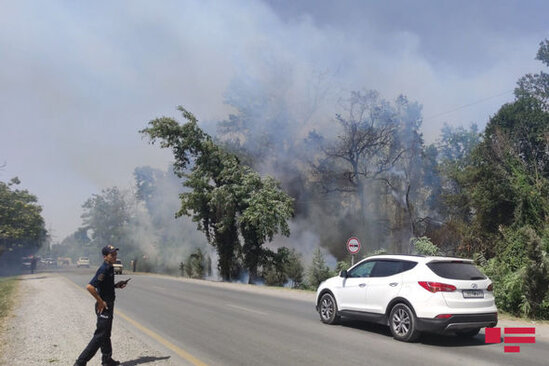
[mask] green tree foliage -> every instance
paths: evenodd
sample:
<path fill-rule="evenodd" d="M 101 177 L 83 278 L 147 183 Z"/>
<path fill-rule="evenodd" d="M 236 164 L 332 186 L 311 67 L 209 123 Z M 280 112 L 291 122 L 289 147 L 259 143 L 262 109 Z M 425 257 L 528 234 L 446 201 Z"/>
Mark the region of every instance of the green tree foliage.
<path fill-rule="evenodd" d="M 199 279 L 203 279 L 206 274 L 207 260 L 204 254 L 200 248 L 197 248 L 188 258 L 183 268 L 185 272 L 189 278 Z"/>
<path fill-rule="evenodd" d="M 191 189 L 180 194 L 181 208 L 175 216 L 189 215 L 198 224 L 198 228 L 205 233 L 208 240 L 217 250 L 219 257 L 218 265 L 222 279 L 227 280 L 237 277 L 241 269 L 241 258 L 243 249 L 239 240 L 239 233 L 244 239 L 244 262 L 250 273 L 257 273 L 258 258 L 262 255 L 261 245 L 267 240 L 271 240 L 276 233 L 288 235 L 289 231 L 286 221 L 292 216 L 292 200 L 282 192 L 275 181 L 269 178 L 263 179 L 249 168 L 242 165 L 235 155 L 224 150 L 213 142 L 212 138 L 201 130 L 194 115 L 183 108 L 178 107 L 187 122 L 182 125 L 170 118 L 159 118 L 149 122 L 149 127 L 140 132 L 148 136 L 153 144 L 158 139 L 162 148 L 171 148 L 175 158 L 174 171 L 179 177 L 184 178 L 184 186 Z"/>
<path fill-rule="evenodd" d="M 498 255 L 490 259 L 484 267 L 485 272 L 494 282 L 494 292 L 498 308 L 518 316 L 527 316 L 539 318 L 549 318 L 549 295 L 548 291 L 549 281 L 548 266 L 549 259 L 547 253 L 544 249 L 544 241 L 548 240 L 546 236 L 540 237 L 529 225 L 519 228 L 508 228 L 503 230 L 502 237 L 497 247 Z"/>
<path fill-rule="evenodd" d="M 549 111 L 549 74 L 542 71 L 537 74 L 527 74 L 518 81 L 518 85 L 515 91 L 515 95 L 520 99 L 534 98 L 538 100 L 545 111 Z M 540 43 L 540 47 L 537 54 L 536 59 L 542 62 L 549 67 L 549 40 L 546 39 Z"/>
<path fill-rule="evenodd" d="M 280 188 L 277 182 L 269 176 L 262 180 L 258 173 L 249 171 L 240 183 L 245 189 L 245 193 L 243 201 L 240 205 L 243 209 L 241 214 L 238 219 L 241 234 L 244 241 L 243 247 L 244 263 L 249 272 L 250 283 L 254 282 L 257 276 L 257 267 L 259 263 L 262 251 L 262 245 L 267 241 L 271 241 L 275 234 L 280 233 L 285 236 L 289 236 L 290 232 L 287 221 L 291 217 L 293 212 L 292 205 L 292 199 L 285 193 Z"/>
<path fill-rule="evenodd" d="M 414 248 L 415 254 L 432 256 L 440 255 L 440 251 L 438 247 L 431 242 L 429 238 L 425 237 L 421 237 L 417 238 L 413 238 L 410 240 Z"/>
<path fill-rule="evenodd" d="M 83 205 L 84 212 L 81 216 L 83 220 L 83 229 L 91 232 L 92 244 L 99 248 L 109 244 L 120 246 L 128 243 L 125 242 L 127 225 L 130 218 L 130 213 L 126 197 L 117 187 L 113 187 L 102 190 L 101 194 L 93 194 Z"/>
<path fill-rule="evenodd" d="M 294 249 L 290 250 L 285 270 L 286 274 L 292 288 L 302 288 L 304 283 L 304 268 L 302 262 L 302 258 L 301 254 Z"/>
<path fill-rule="evenodd" d="M 326 264 L 324 255 L 320 248 L 316 248 L 313 253 L 313 257 L 311 265 L 308 270 L 308 283 L 310 288 L 316 289 L 320 283 L 332 276 L 332 273 L 329 268 Z"/>
<path fill-rule="evenodd" d="M 290 253 L 289 249 L 285 247 L 279 247 L 276 252 L 268 250 L 263 267 L 263 276 L 266 285 L 273 286 L 282 286 L 288 281 L 287 268 L 289 263 L 289 259 Z"/>
<path fill-rule="evenodd" d="M 289 249 L 285 247 L 281 247 L 275 252 L 268 250 L 264 258 L 264 263 L 262 266 L 262 276 L 265 280 L 265 284 L 271 286 L 282 286 L 290 282 L 290 286 L 293 288 L 299 288 L 303 286 L 303 280 L 304 270 L 301 261 L 301 256 L 297 253 L 295 249 Z"/>
<path fill-rule="evenodd" d="M 461 242 L 460 250 L 470 256 L 475 252 L 482 252 L 489 258 L 495 255 L 496 243 L 502 238 L 502 228 L 510 227 L 519 228 L 528 224 L 539 234 L 547 221 L 549 212 L 549 139 L 549 111 L 543 106 L 543 97 L 533 92 L 524 92 L 524 80 L 522 78 L 516 91 L 517 98 L 514 102 L 504 105 L 490 120 L 482 136 L 482 140 L 465 159 L 450 160 L 446 165 L 446 174 L 449 178 L 446 188 L 447 217 L 455 223 Z"/>
<path fill-rule="evenodd" d="M 533 317 L 549 317 L 549 298 L 547 291 L 549 280 L 547 269 L 547 247 L 549 220 L 549 113 L 547 106 L 548 74 L 542 72 L 521 78 L 515 91 L 516 100 L 503 106 L 490 120 L 478 143 L 469 153 L 461 153 L 461 147 L 473 146 L 477 138 L 472 134 L 460 133 L 458 137 L 463 143 L 455 145 L 454 133 L 443 134 L 445 144 L 460 149 L 441 147 L 442 167 L 445 178 L 443 185 L 443 197 L 446 207 L 443 211 L 446 219 L 443 228 L 449 240 L 457 240 L 455 246 L 460 254 L 482 259 L 479 263 L 494 282 L 496 301 L 499 308 L 517 315 L 525 315 Z M 549 44 L 547 40 L 541 43 L 537 58 L 549 67 Z"/>
<path fill-rule="evenodd" d="M 336 267 L 336 272 L 339 273 L 343 270 L 348 270 L 351 266 L 351 262 L 346 260 L 342 260 L 344 261 L 338 261 Z"/>
<path fill-rule="evenodd" d="M 4 251 L 8 250 L 12 251 L 16 249 L 20 249 L 24 251 L 34 252 L 38 249 L 46 238 L 47 233 L 42 215 L 42 208 L 38 203 L 37 197 L 26 190 L 20 190 L 15 187 L 20 184 L 19 178 L 14 178 L 8 183 L 0 182 L 0 257 Z"/>
<path fill-rule="evenodd" d="M 481 139 L 480 132 L 476 124 L 472 124 L 469 129 L 462 127 L 454 127 L 444 124 L 441 133 L 440 141 L 438 143 L 438 147 L 439 159 L 443 162 L 450 162 L 458 164 L 462 167 L 467 163 L 467 159 L 472 150 L 480 143 Z"/>
<path fill-rule="evenodd" d="M 527 259 L 523 281 L 524 285 L 524 295 L 528 306 L 525 310 L 526 314 L 531 317 L 541 317 L 549 315 L 545 313 L 549 308 L 543 309 L 543 303 L 549 292 L 549 273 L 548 269 L 549 263 L 549 258 L 547 258 L 547 253 L 542 253 L 542 243 L 540 238 L 532 228 L 527 228 L 526 234 L 528 238 L 527 244 Z"/>

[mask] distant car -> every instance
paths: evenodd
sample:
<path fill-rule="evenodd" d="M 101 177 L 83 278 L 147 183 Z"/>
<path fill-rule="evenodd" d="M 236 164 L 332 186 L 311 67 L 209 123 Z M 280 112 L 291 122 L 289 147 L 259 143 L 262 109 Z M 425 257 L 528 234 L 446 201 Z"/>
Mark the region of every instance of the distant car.
<path fill-rule="evenodd" d="M 23 269 L 30 269 L 31 265 L 32 258 L 30 257 L 22 257 L 21 261 L 21 265 Z"/>
<path fill-rule="evenodd" d="M 123 265 L 121 261 L 117 259 L 115 263 L 113 265 L 115 275 L 116 274 L 122 274 L 123 270 Z"/>
<path fill-rule="evenodd" d="M 341 271 L 340 275 L 329 279 L 320 284 L 317 292 L 316 307 L 322 322 L 329 324 L 337 323 L 341 317 L 358 318 L 388 325 L 394 338 L 400 341 L 412 341 L 418 338 L 421 332 L 438 333 L 453 333 L 463 337 L 474 337 L 483 327 L 494 327 L 497 323 L 497 310 L 493 293 L 492 281 L 476 268 L 472 260 L 458 258 L 392 255 L 381 255 L 367 258 L 347 270 Z"/>
<path fill-rule="evenodd" d="M 41 264 L 42 263 L 49 266 L 55 266 L 57 265 L 57 261 L 55 259 L 51 258 L 44 258 L 41 260 Z"/>
<path fill-rule="evenodd" d="M 89 268 L 90 266 L 90 262 L 88 257 L 79 257 L 79 258 L 76 263 L 78 268 L 80 267 L 84 267 Z"/>

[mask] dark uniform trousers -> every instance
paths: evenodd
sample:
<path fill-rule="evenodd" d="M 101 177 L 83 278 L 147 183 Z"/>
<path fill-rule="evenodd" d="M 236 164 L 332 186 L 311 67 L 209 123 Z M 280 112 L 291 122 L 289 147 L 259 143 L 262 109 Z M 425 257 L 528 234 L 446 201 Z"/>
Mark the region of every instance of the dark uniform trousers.
<path fill-rule="evenodd" d="M 111 359 L 112 353 L 111 334 L 113 318 L 114 302 L 107 302 L 108 308 L 103 310 L 101 314 L 98 313 L 96 303 L 96 309 L 97 319 L 96 330 L 91 341 L 78 358 L 76 365 L 86 365 L 86 363 L 94 357 L 99 348 L 101 348 L 102 356 L 102 363 L 106 363 Z"/>

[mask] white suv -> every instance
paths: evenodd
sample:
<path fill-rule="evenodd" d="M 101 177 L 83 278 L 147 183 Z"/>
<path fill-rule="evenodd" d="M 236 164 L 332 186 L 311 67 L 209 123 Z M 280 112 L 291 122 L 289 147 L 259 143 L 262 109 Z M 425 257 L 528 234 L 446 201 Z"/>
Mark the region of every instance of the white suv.
<path fill-rule="evenodd" d="M 341 317 L 352 317 L 388 325 L 394 338 L 401 341 L 412 341 L 418 338 L 421 332 L 444 333 L 455 333 L 460 336 L 473 337 L 484 327 L 494 327 L 497 323 L 497 310 L 491 281 L 475 267 L 472 260 L 458 258 L 397 255 L 380 255 L 364 259 L 349 269 L 341 271 L 339 276 L 330 278 L 319 285 L 316 297 L 316 307 L 322 322 L 329 324 L 337 323 Z"/>

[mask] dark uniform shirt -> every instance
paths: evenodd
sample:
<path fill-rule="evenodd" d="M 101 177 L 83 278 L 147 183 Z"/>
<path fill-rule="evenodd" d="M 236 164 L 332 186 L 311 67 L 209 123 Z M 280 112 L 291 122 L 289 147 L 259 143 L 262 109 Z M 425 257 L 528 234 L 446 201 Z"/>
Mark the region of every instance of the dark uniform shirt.
<path fill-rule="evenodd" d="M 89 283 L 96 288 L 99 294 L 104 301 L 113 303 L 115 299 L 114 267 L 111 264 L 104 262 L 97 271 L 95 275 Z"/>

